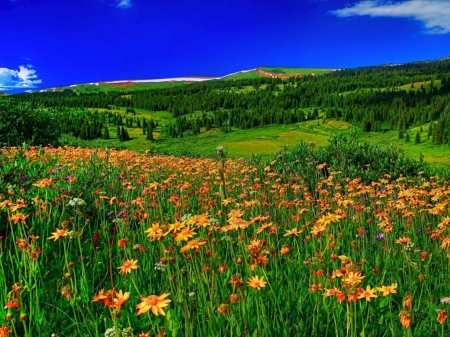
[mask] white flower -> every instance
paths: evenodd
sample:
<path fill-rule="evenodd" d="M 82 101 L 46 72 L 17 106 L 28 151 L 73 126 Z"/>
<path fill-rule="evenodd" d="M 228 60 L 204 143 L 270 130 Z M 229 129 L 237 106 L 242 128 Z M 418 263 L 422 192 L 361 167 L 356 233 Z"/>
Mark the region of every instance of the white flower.
<path fill-rule="evenodd" d="M 86 203 L 83 199 L 79 198 L 74 198 L 69 201 L 69 206 L 75 207 L 73 206 L 79 206 L 86 205 Z"/>
<path fill-rule="evenodd" d="M 165 264 L 161 262 L 159 262 L 155 263 L 154 271 L 155 270 L 162 271 L 166 271 L 165 270 L 166 267 Z"/>
<path fill-rule="evenodd" d="M 215 218 L 210 218 L 209 221 L 210 225 L 215 225 L 219 224 L 219 220 Z"/>
<path fill-rule="evenodd" d="M 110 328 L 106 330 L 104 336 L 105 337 L 114 337 L 115 333 L 115 332 L 114 328 Z"/>
<path fill-rule="evenodd" d="M 181 222 L 185 222 L 189 220 L 189 219 L 193 217 L 192 214 L 186 214 L 181 217 Z"/>

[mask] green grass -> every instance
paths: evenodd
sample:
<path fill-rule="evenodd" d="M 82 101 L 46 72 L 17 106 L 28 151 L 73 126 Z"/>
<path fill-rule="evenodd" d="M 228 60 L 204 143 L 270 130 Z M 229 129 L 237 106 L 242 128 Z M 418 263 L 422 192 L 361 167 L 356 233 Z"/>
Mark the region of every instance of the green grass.
<path fill-rule="evenodd" d="M 221 78 L 221 80 L 230 80 L 247 79 L 251 79 L 264 77 L 258 73 L 257 70 L 253 70 L 251 71 L 245 72 L 241 72 L 234 74 Z"/>
<path fill-rule="evenodd" d="M 328 68 L 298 68 L 292 67 L 294 68 L 288 67 L 261 67 L 261 69 L 268 72 L 272 72 L 276 74 L 284 74 L 288 75 L 297 74 L 308 75 L 312 73 L 319 74 L 323 74 L 328 73 L 332 70 Z"/>
<path fill-rule="evenodd" d="M 328 137 L 334 133 L 341 133 L 350 137 L 351 124 L 334 120 L 315 120 L 289 125 L 270 125 L 265 127 L 245 130 L 235 129 L 226 134 L 216 129 L 205 132 L 204 127 L 199 135 L 190 136 L 186 133 L 184 137 L 176 138 L 165 137 L 162 133 L 162 126 L 173 120 L 172 114 L 165 111 L 151 112 L 144 109 L 135 109 L 137 118 L 154 119 L 159 125 L 154 131 L 155 142 L 151 143 L 145 139 L 141 128 L 127 128 L 131 139 L 121 144 L 116 138 L 116 127 L 110 126 L 109 129 L 112 140 L 108 141 L 99 140 L 93 141 L 77 141 L 71 140 L 71 144 L 86 146 L 113 147 L 119 144 L 123 147 L 138 151 L 145 151 L 155 146 L 160 149 L 168 152 L 181 153 L 189 152 L 204 155 L 213 155 L 218 144 L 224 146 L 231 158 L 250 158 L 252 154 L 259 154 L 265 159 L 269 158 L 275 153 L 282 150 L 286 146 L 293 146 L 301 141 L 314 142 L 318 146 L 325 146 L 328 142 Z M 405 139 L 398 139 L 398 131 L 359 133 L 360 141 L 385 148 L 391 144 L 395 145 L 403 149 L 406 155 L 416 159 L 422 154 L 425 161 L 437 167 L 450 169 L 450 145 L 437 145 L 427 138 L 429 125 L 423 125 L 421 135 L 421 144 L 415 144 L 415 136 L 420 127 L 409 128 L 410 143 L 405 143 Z M 125 113 L 125 107 L 112 112 Z M 200 111 L 193 115 L 199 116 Z"/>
<path fill-rule="evenodd" d="M 179 82 L 143 82 L 135 83 L 128 85 L 124 85 L 119 83 L 115 84 L 111 83 L 104 83 L 98 81 L 99 85 L 84 84 L 80 84 L 74 87 L 69 86 L 56 88 L 56 91 L 71 90 L 79 94 L 92 93 L 107 92 L 127 92 L 141 90 L 148 90 L 168 88 L 183 85 L 187 83 L 181 81 Z M 53 89 L 48 89 L 45 91 L 51 92 Z"/>

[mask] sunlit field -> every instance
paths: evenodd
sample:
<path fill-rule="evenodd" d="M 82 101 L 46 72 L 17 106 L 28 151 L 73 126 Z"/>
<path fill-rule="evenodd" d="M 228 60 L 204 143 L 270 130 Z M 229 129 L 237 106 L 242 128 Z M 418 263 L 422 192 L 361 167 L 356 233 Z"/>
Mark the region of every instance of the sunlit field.
<path fill-rule="evenodd" d="M 301 176 L 277 160 L 257 165 L 243 160 L 227 159 L 219 148 L 216 159 L 202 159 L 144 154 L 126 150 L 97 150 L 67 147 L 63 148 L 3 148 L 0 153 L 0 275 L 1 291 L 0 336 L 160 336 L 344 336 L 449 336 L 448 309 L 450 302 L 450 246 L 449 185 L 438 177 L 392 178 L 387 174 L 381 180 L 366 184 L 358 179 L 348 179 L 340 172 L 329 172 L 323 163 L 311 162 L 315 177 Z"/>

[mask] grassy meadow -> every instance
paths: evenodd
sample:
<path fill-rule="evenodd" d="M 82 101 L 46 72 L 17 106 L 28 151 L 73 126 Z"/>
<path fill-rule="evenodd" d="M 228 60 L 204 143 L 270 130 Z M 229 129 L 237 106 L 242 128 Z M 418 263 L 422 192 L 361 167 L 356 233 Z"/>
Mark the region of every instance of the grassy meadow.
<path fill-rule="evenodd" d="M 128 150 L 99 150 L 65 147 L 61 148 L 3 148 L 0 152 L 0 280 L 5 286 L 0 293 L 0 301 L 6 309 L 0 313 L 1 336 L 277 336 L 297 336 L 304 333 L 313 336 L 448 336 L 450 328 L 446 315 L 450 304 L 450 247 L 448 202 L 449 186 L 438 177 L 392 178 L 388 175 L 367 185 L 359 179 L 349 179 L 340 172 L 325 171 L 324 164 L 311 162 L 308 177 L 289 170 L 281 157 L 264 164 L 252 164 L 242 159 L 227 159 L 219 148 L 215 158 L 201 159 L 143 154 Z"/>
<path fill-rule="evenodd" d="M 163 111 L 152 112 L 144 109 L 136 109 L 135 117 L 140 118 L 153 119 L 161 125 L 154 130 L 155 141 L 151 143 L 145 139 L 142 129 L 136 128 L 128 128 L 131 139 L 125 142 L 120 142 L 116 137 L 116 128 L 111 126 L 109 130 L 112 139 L 84 141 L 77 139 L 64 137 L 63 142 L 69 145 L 93 147 L 106 147 L 125 148 L 142 152 L 152 149 L 158 151 L 167 153 L 196 154 L 204 156 L 213 156 L 217 145 L 224 146 L 230 157 L 248 159 L 254 154 L 258 154 L 264 159 L 269 159 L 277 152 L 297 144 L 302 140 L 308 142 L 314 142 L 319 147 L 327 145 L 330 135 L 338 133 L 348 136 L 352 134 L 355 127 L 348 123 L 338 120 L 315 120 L 285 125 L 269 125 L 264 127 L 245 130 L 233 129 L 228 133 L 224 133 L 217 129 L 213 129 L 207 132 L 203 129 L 199 135 L 186 135 L 180 138 L 170 138 L 164 134 L 162 125 L 170 122 L 174 119 L 169 112 Z M 398 138 L 398 131 L 358 133 L 359 140 L 374 145 L 378 145 L 385 148 L 392 144 L 400 148 L 409 156 L 418 160 L 422 154 L 423 160 L 438 168 L 450 170 L 450 147 L 446 145 L 436 145 L 428 137 L 428 131 L 429 125 L 424 125 L 420 133 L 421 127 L 413 127 L 408 130 L 410 137 L 410 142 Z M 419 131 L 421 140 L 420 144 L 415 144 L 415 136 Z M 125 115 L 125 108 L 111 110 Z M 89 109 L 93 111 L 103 109 Z"/>

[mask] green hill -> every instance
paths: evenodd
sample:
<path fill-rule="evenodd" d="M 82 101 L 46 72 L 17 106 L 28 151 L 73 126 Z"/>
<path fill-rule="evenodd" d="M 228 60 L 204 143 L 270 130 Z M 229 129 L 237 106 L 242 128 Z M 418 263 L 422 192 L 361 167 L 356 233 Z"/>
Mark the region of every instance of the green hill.
<path fill-rule="evenodd" d="M 351 136 L 358 130 L 360 139 L 384 147 L 394 144 L 404 149 L 406 153 L 416 157 L 423 153 L 424 159 L 443 167 L 450 167 L 450 59 L 430 62 L 416 62 L 402 65 L 365 67 L 340 70 L 308 68 L 264 67 L 235 73 L 217 80 L 194 82 L 126 83 L 111 87 L 105 84 L 93 85 L 82 85 L 74 87 L 12 96 L 18 100 L 29 100 L 36 106 L 42 106 L 62 117 L 64 142 L 85 146 L 127 147 L 132 149 L 186 153 L 212 154 L 219 142 L 228 148 L 231 156 L 249 157 L 254 152 L 266 157 L 288 145 L 304 140 L 325 146 L 329 135 L 338 132 Z M 118 129 L 126 128 L 131 139 L 124 141 L 117 137 Z M 147 136 L 150 121 L 152 138 Z"/>

